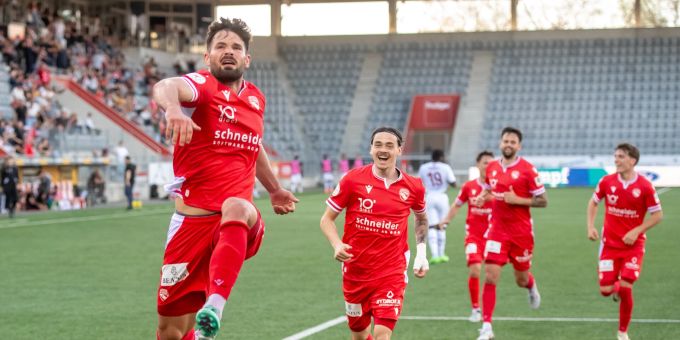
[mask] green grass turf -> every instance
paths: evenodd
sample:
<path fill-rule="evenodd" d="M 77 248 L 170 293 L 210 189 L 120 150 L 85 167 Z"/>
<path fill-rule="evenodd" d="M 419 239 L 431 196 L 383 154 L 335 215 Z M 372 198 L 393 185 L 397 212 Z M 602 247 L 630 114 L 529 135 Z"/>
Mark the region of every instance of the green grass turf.
<path fill-rule="evenodd" d="M 169 205 L 154 205 L 129 213 L 116 208 L 19 216 L 17 220 L 0 219 L 0 339 L 155 339 L 155 297 L 168 221 L 173 208 Z M 344 311 L 340 280 L 339 264 L 332 259 L 332 250 L 318 228 L 318 220 L 325 207 L 323 194 L 303 194 L 297 212 L 288 216 L 277 216 L 272 213 L 267 200 L 257 200 L 267 225 L 265 241 L 258 255 L 246 263 L 225 310 L 223 329 L 218 339 L 280 339 L 342 315 Z M 596 259 L 598 245 L 585 238 L 585 206 L 591 194 L 590 188 L 549 190 L 549 208 L 534 210 L 536 245 L 533 270 L 543 297 L 543 304 L 538 311 L 529 310 L 525 291 L 514 286 L 511 268 L 506 268 L 498 288 L 497 316 L 532 317 L 618 318 L 618 306 L 609 299 L 600 297 L 597 286 Z M 636 285 L 634 319 L 680 319 L 679 271 L 673 267 L 679 257 L 680 189 L 675 189 L 661 195 L 666 220 L 650 232 L 642 276 Z M 407 291 L 403 316 L 468 316 L 467 275 L 463 254 L 463 213 L 449 227 L 447 252 L 453 261 L 432 267 L 428 277 L 419 281 L 412 277 Z M 615 339 L 617 323 L 575 323 L 496 321 L 494 327 L 498 339 Z M 394 339 L 475 339 L 479 326 L 465 321 L 443 321 L 401 320 L 395 329 Z M 629 333 L 633 339 L 680 339 L 680 324 L 652 324 L 632 323 Z M 346 339 L 349 335 L 346 325 L 340 324 L 314 335 L 311 339 Z"/>

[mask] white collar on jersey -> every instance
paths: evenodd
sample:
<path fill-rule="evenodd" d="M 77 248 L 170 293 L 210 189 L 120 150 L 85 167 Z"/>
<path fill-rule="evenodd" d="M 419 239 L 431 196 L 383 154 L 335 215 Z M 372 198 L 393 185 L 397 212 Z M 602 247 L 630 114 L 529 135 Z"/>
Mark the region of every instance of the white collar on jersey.
<path fill-rule="evenodd" d="M 635 176 L 630 181 L 626 181 L 622 178 L 621 174 L 617 174 L 617 177 L 620 183 L 622 184 L 623 188 L 623 189 L 627 189 L 629 186 L 637 181 L 639 176 L 637 172 L 635 172 Z"/>
<path fill-rule="evenodd" d="M 521 158 L 519 155 L 516 160 L 512 163 L 506 166 L 504 165 L 503 161 L 503 157 L 500 157 L 498 161 L 501 166 L 503 170 L 503 172 L 506 172 L 507 169 L 513 167 L 519 163 L 521 159 Z"/>
<path fill-rule="evenodd" d="M 398 172 L 398 177 L 393 183 L 389 184 L 388 183 L 387 179 L 382 177 L 377 174 L 376 173 L 375 168 L 375 164 L 373 164 L 371 168 L 371 171 L 374 176 L 375 177 L 380 180 L 382 180 L 384 184 L 386 189 L 389 189 L 390 185 L 396 183 L 402 179 L 403 178 L 402 171 L 397 168 L 396 167 L 397 174 Z"/>

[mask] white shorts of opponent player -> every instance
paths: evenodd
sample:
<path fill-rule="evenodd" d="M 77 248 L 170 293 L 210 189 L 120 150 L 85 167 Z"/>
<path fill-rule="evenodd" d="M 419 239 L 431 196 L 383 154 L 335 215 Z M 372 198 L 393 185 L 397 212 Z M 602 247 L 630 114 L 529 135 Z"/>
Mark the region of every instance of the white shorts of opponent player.
<path fill-rule="evenodd" d="M 430 229 L 428 233 L 428 237 L 432 258 L 439 258 L 445 256 L 446 232 L 444 229 L 440 230 L 435 227 L 438 224 L 445 218 L 449 208 L 449 197 L 444 193 L 431 193 L 426 195 L 425 199 L 426 203 L 426 212 Z"/>
<path fill-rule="evenodd" d="M 334 177 L 332 173 L 323 173 L 323 177 L 322 177 L 324 185 L 324 189 L 328 190 L 332 190 L 333 188 Z"/>
<path fill-rule="evenodd" d="M 290 187 L 291 187 L 290 191 L 294 193 L 298 192 L 302 193 L 303 191 L 302 182 L 302 178 L 301 174 L 292 174 L 291 176 L 290 183 Z"/>

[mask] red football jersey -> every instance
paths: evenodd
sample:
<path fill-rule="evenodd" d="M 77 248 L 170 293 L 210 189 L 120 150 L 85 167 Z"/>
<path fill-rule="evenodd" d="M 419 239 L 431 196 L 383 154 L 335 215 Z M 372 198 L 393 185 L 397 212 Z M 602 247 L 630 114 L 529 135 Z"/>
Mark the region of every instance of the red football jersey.
<path fill-rule="evenodd" d="M 481 208 L 471 204 L 468 204 L 468 213 L 466 221 L 466 236 L 472 236 L 483 240 L 489 225 L 489 216 L 491 213 L 492 202 L 488 201 Z M 467 182 L 463 185 L 459 192 L 455 202 L 456 206 L 461 206 L 469 202 L 473 198 L 478 196 L 483 190 L 483 186 L 479 179 L 475 179 Z"/>
<path fill-rule="evenodd" d="M 646 212 L 655 212 L 661 210 L 661 204 L 658 196 L 651 182 L 643 176 L 636 173 L 636 177 L 626 183 L 618 174 L 605 175 L 597 185 L 593 198 L 594 202 L 598 203 L 606 197 L 605 203 L 606 207 L 602 240 L 605 245 L 616 248 L 632 248 L 623 242 L 623 238 L 627 232 L 643 223 Z M 646 235 L 642 234 L 632 247 L 644 247 Z"/>
<path fill-rule="evenodd" d="M 165 189 L 178 195 L 190 206 L 220 212 L 223 201 L 229 197 L 238 197 L 251 201 L 255 178 L 255 165 L 262 144 L 265 98 L 258 88 L 251 83 L 244 81 L 240 91 L 236 93 L 213 77 L 207 69 L 185 75 L 181 78 L 190 86 L 193 92 L 192 101 L 181 103 L 184 113 L 191 118 L 202 129 L 194 132 L 191 142 L 184 146 L 175 145 L 173 158 L 174 182 Z"/>
<path fill-rule="evenodd" d="M 509 235 L 513 235 L 520 234 L 524 235 L 532 233 L 532 222 L 529 206 L 506 204 L 504 200 L 504 193 L 510 191 L 511 186 L 517 196 L 524 198 L 529 198 L 545 193 L 545 189 L 541 182 L 538 172 L 532 164 L 520 157 L 518 157 L 516 161 L 506 167 L 502 165 L 502 160 L 496 160 L 488 164 L 486 172 L 485 188 L 490 189 L 493 196 L 492 203 L 491 225 L 493 232 Z"/>
<path fill-rule="evenodd" d="M 408 223 L 411 210 L 421 213 L 425 211 L 425 189 L 420 179 L 401 172 L 397 181 L 387 187 L 385 179 L 374 174 L 372 164 L 350 170 L 340 181 L 335 190 L 326 202 L 329 207 L 338 213 L 347 208 L 342 241 L 352 247 L 349 251 L 354 257 L 350 261 L 343 263 L 343 278 L 353 281 L 370 281 L 396 274 L 405 274 L 408 262 Z"/>

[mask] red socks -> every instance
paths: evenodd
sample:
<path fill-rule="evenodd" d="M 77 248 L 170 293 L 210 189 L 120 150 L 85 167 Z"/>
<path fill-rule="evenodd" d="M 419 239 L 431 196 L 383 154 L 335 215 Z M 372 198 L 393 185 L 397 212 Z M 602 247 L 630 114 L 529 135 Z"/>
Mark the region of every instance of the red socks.
<path fill-rule="evenodd" d="M 528 276 L 529 276 L 528 281 L 526 287 L 528 289 L 532 289 L 535 283 L 534 277 L 532 273 L 529 273 Z"/>
<path fill-rule="evenodd" d="M 192 329 L 188 331 L 182 339 L 183 340 L 195 340 L 195 331 Z"/>
<path fill-rule="evenodd" d="M 229 296 L 238 276 L 244 262 L 247 248 L 248 227 L 245 223 L 238 221 L 227 221 L 220 226 L 219 237 L 211 256 L 209 267 L 209 275 L 210 279 L 208 295 L 217 294 L 221 295 L 226 300 Z"/>
<path fill-rule="evenodd" d="M 365 339 L 368 340 L 373 340 L 373 338 L 371 334 L 368 334 L 367 338 Z"/>
<path fill-rule="evenodd" d="M 483 317 L 483 322 L 487 322 L 491 323 L 496 301 L 496 285 L 487 283 L 485 283 L 483 289 L 483 293 L 482 297 L 483 303 L 483 307 L 482 311 Z"/>
<path fill-rule="evenodd" d="M 477 277 L 469 277 L 468 284 L 471 303 L 473 309 L 478 309 L 479 307 L 479 278 Z"/>
<path fill-rule="evenodd" d="M 631 319 L 634 302 L 633 301 L 632 287 L 625 287 L 621 286 L 619 289 L 620 303 L 619 329 L 622 332 L 626 332 Z"/>

